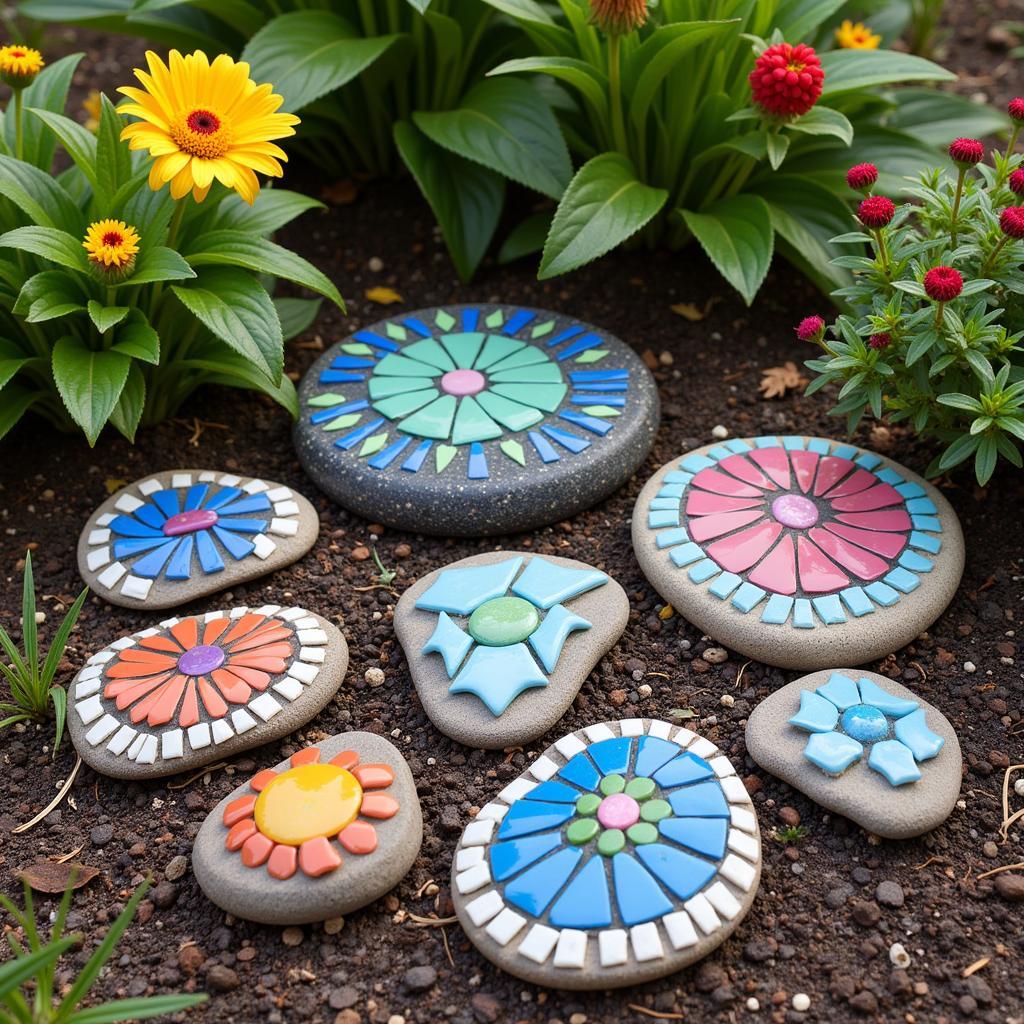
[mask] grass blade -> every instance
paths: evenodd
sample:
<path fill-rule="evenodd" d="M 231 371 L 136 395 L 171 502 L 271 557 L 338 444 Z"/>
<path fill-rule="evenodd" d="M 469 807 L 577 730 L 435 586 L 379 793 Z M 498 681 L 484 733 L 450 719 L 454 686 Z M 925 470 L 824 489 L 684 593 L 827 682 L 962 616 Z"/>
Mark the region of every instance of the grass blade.
<path fill-rule="evenodd" d="M 69 638 L 89 592 L 88 588 L 84 588 L 65 616 L 52 640 L 43 668 L 41 682 L 43 686 L 49 686 L 53 679 Z"/>

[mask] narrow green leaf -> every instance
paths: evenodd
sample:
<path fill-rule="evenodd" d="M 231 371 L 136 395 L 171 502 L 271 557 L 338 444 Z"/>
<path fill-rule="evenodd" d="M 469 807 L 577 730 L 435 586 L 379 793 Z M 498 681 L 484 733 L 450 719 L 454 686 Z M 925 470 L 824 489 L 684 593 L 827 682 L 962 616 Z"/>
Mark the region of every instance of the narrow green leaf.
<path fill-rule="evenodd" d="M 6 998 L 23 984 L 33 978 L 42 970 L 53 965 L 76 941 L 76 936 L 69 936 L 54 943 L 49 944 L 36 951 L 14 959 L 0 966 L 0 999 Z"/>
<path fill-rule="evenodd" d="M 110 422 L 129 442 L 134 443 L 136 434 L 145 405 L 146 389 L 144 374 L 138 364 L 134 360 L 131 365 L 127 379 L 116 404 L 110 415 Z"/>
<path fill-rule="evenodd" d="M 66 232 L 55 228 L 32 225 L 13 229 L 0 236 L 0 247 L 11 248 L 32 254 L 77 271 L 85 273 L 88 269 L 86 255 L 82 242 Z"/>
<path fill-rule="evenodd" d="M 60 113 L 29 107 L 28 112 L 43 122 L 55 136 L 92 187 L 94 192 L 98 192 L 98 182 L 96 174 L 96 137 L 82 125 Z"/>
<path fill-rule="evenodd" d="M 243 231 L 265 236 L 269 236 L 305 212 L 312 209 L 325 209 L 324 204 L 309 196 L 279 188 L 263 187 L 251 206 L 234 193 L 220 202 L 215 219 L 210 226 L 210 230 L 227 229 Z"/>
<path fill-rule="evenodd" d="M 126 143 L 121 141 L 120 135 L 125 123 L 105 94 L 100 94 L 101 110 L 96 146 L 96 185 L 97 201 L 105 206 L 106 214 L 121 216 L 119 207 L 113 205 L 113 200 L 119 189 L 132 179 L 131 154 Z"/>
<path fill-rule="evenodd" d="M 131 998 L 106 1003 L 76 1012 L 71 1024 L 115 1024 L 115 1022 L 147 1019 L 155 1016 L 170 1015 L 206 1002 L 209 997 L 205 994 L 187 995 L 186 994 Z"/>
<path fill-rule="evenodd" d="M 64 336 L 54 344 L 52 356 L 53 375 L 59 393 L 72 418 L 84 430 L 90 445 L 94 445 L 117 402 L 128 375 L 130 360 L 123 354 L 111 351 L 92 351 L 78 337 Z"/>
<path fill-rule="evenodd" d="M 889 85 L 910 81 L 955 81 L 955 74 L 926 59 L 909 54 L 886 50 L 865 50 L 837 49 L 821 54 L 821 64 L 825 75 L 821 99 L 828 101 L 831 96 L 879 85 Z"/>
<path fill-rule="evenodd" d="M 75 53 L 56 61 L 44 68 L 29 87 L 24 91 L 22 100 L 24 108 L 34 108 L 61 114 L 66 109 L 69 89 L 75 71 L 84 54 Z M 23 123 L 23 161 L 47 172 L 51 168 L 56 144 L 56 137 L 37 118 L 26 118 Z M 2 128 L 8 151 L 13 154 L 15 150 L 15 120 L 11 115 L 3 120 Z M 32 17 L 26 12 L 21 12 L 27 17 Z"/>
<path fill-rule="evenodd" d="M 554 210 L 546 209 L 530 215 L 512 230 L 506 238 L 498 253 L 498 263 L 506 264 L 529 255 L 542 251 L 551 226 Z"/>

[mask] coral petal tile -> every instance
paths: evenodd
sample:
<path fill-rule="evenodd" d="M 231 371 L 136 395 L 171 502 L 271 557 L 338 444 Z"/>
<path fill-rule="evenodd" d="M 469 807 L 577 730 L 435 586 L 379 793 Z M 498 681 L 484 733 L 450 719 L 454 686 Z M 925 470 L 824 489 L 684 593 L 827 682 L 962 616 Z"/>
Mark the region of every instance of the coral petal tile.
<path fill-rule="evenodd" d="M 249 657 L 255 656 L 287 658 L 293 654 L 291 643 L 287 642 L 262 642 L 249 649 L 243 649 L 236 646 L 228 653 L 232 661 L 242 656 Z"/>
<path fill-rule="evenodd" d="M 206 645 L 213 645 L 232 622 L 229 618 L 224 617 L 213 620 L 206 624 L 203 634 L 202 644 Z"/>
<path fill-rule="evenodd" d="M 139 641 L 139 646 L 145 648 L 157 651 L 169 652 L 179 656 L 183 652 L 182 648 L 169 637 L 161 635 L 145 638 Z"/>
<path fill-rule="evenodd" d="M 817 453 L 806 451 L 792 451 L 791 460 L 800 489 L 805 493 L 810 490 L 818 464 L 819 458 Z"/>
<path fill-rule="evenodd" d="M 872 473 L 859 467 L 854 474 L 846 479 L 824 496 L 830 500 L 836 498 L 853 494 L 866 489 L 877 482 L 877 477 Z"/>
<path fill-rule="evenodd" d="M 340 753 L 330 760 L 330 764 L 340 767 L 346 770 L 351 770 L 359 761 L 358 755 L 355 751 L 347 750 Z"/>
<path fill-rule="evenodd" d="M 244 865 L 251 868 L 258 867 L 266 862 L 274 848 L 274 841 L 261 833 L 257 832 L 244 842 L 241 849 L 241 858 Z"/>
<path fill-rule="evenodd" d="M 139 664 L 146 667 L 169 668 L 175 666 L 178 658 L 167 654 L 151 651 L 128 648 L 120 653 L 118 661 Z"/>
<path fill-rule="evenodd" d="M 787 534 L 759 565 L 751 572 L 749 578 L 751 582 L 772 592 L 785 595 L 795 594 L 796 588 L 796 564 L 794 543 L 791 535 Z"/>
<path fill-rule="evenodd" d="M 731 531 L 751 524 L 765 516 L 761 509 L 741 512 L 722 513 L 688 521 L 687 528 L 693 540 L 699 542 L 723 535 Z"/>
<path fill-rule="evenodd" d="M 906 538 L 895 534 L 871 530 L 864 530 L 836 523 L 825 523 L 824 528 L 830 532 L 852 543 L 891 559 L 896 557 L 903 549 L 906 543 Z"/>
<path fill-rule="evenodd" d="M 850 513 L 839 514 L 836 517 L 839 522 L 852 526 L 866 529 L 890 532 L 909 531 L 912 525 L 908 513 L 901 509 L 895 509 L 887 511 Z"/>
<path fill-rule="evenodd" d="M 758 499 L 724 496 L 701 491 L 691 491 L 688 496 L 685 510 L 687 515 L 696 516 L 749 509 L 762 505 L 764 501 L 763 497 Z"/>
<path fill-rule="evenodd" d="M 195 679 L 188 679 L 187 686 L 178 719 L 178 724 L 185 729 L 199 723 L 200 719 Z"/>
<path fill-rule="evenodd" d="M 225 841 L 225 845 L 226 849 L 232 852 L 236 852 L 247 840 L 257 832 L 257 827 L 254 819 L 249 818 L 237 823 L 230 829 Z"/>
<path fill-rule="evenodd" d="M 342 862 L 341 857 L 325 837 L 318 837 L 303 843 L 299 850 L 299 864 L 303 872 L 310 877 L 319 877 L 339 867 Z"/>
<path fill-rule="evenodd" d="M 848 585 L 850 580 L 815 544 L 806 537 L 800 536 L 797 540 L 798 559 L 800 584 L 803 590 L 809 593 L 820 593 L 832 591 Z"/>
<path fill-rule="evenodd" d="M 223 812 L 223 822 L 226 827 L 230 828 L 241 820 L 252 815 L 256 802 L 256 796 L 248 795 L 238 798 L 230 803 Z"/>
<path fill-rule="evenodd" d="M 890 484 L 881 483 L 869 489 L 853 495 L 831 499 L 833 510 L 837 512 L 865 512 L 903 503 L 903 497 Z"/>
<path fill-rule="evenodd" d="M 216 718 L 224 717 L 228 711 L 227 705 L 217 692 L 214 689 L 204 678 L 199 678 L 198 683 L 200 696 L 204 706 L 211 717 Z"/>
<path fill-rule="evenodd" d="M 253 688 L 261 691 L 265 690 L 271 681 L 271 677 L 268 673 L 238 665 L 233 658 L 226 671 L 228 671 L 245 683 Z"/>
<path fill-rule="evenodd" d="M 776 490 L 775 484 L 743 455 L 738 454 L 730 456 L 719 463 L 719 467 L 726 470 L 743 481 L 768 491 Z"/>
<path fill-rule="evenodd" d="M 258 627 L 261 623 L 265 621 L 265 616 L 251 612 L 241 616 L 234 625 L 232 629 L 223 637 L 223 643 L 228 644 L 245 636 Z"/>
<path fill-rule="evenodd" d="M 172 720 L 184 690 L 187 678 L 179 674 L 163 687 L 150 708 L 147 718 L 148 724 L 152 727 L 166 724 Z"/>
<path fill-rule="evenodd" d="M 123 710 L 134 701 L 170 679 L 174 673 L 167 672 L 155 677 L 143 680 L 129 679 L 107 684 L 104 690 L 104 696 L 108 698 L 119 698 L 117 702 L 118 710 Z"/>
<path fill-rule="evenodd" d="M 338 839 L 345 850 L 352 854 L 363 855 L 374 852 L 379 844 L 375 828 L 369 822 L 355 821 L 339 833 Z"/>
<path fill-rule="evenodd" d="M 821 496 L 854 469 L 855 465 L 851 460 L 835 456 L 826 456 L 821 459 L 814 488 L 814 496 Z"/>
<path fill-rule="evenodd" d="M 288 663 L 280 657 L 268 657 L 256 654 L 232 655 L 230 661 L 232 668 L 239 667 L 248 667 L 271 673 L 275 675 L 285 671 Z"/>
<path fill-rule="evenodd" d="M 247 703 L 251 695 L 251 689 L 237 677 L 223 669 L 217 669 L 212 674 L 212 679 L 226 699 L 233 703 Z"/>
<path fill-rule="evenodd" d="M 294 634 L 291 630 L 281 627 L 262 630 L 231 645 L 232 653 L 241 652 L 271 644 L 277 641 L 289 641 Z"/>
<path fill-rule="evenodd" d="M 845 569 L 863 580 L 874 580 L 890 570 L 890 563 L 820 528 L 816 528 L 809 531 L 809 536 L 824 552 Z"/>
<path fill-rule="evenodd" d="M 107 678 L 140 680 L 153 677 L 160 673 L 169 674 L 177 666 L 173 662 L 165 668 L 160 666 L 150 666 L 138 664 L 115 663 L 106 670 Z"/>
<path fill-rule="evenodd" d="M 271 876 L 280 880 L 286 880 L 296 873 L 298 855 L 295 847 L 279 844 L 274 849 L 267 862 L 267 871 Z"/>
<path fill-rule="evenodd" d="M 749 453 L 749 458 L 761 468 L 780 487 L 787 490 L 790 486 L 790 478 L 789 463 L 785 450 L 779 448 L 757 449 Z"/>
<path fill-rule="evenodd" d="M 165 691 L 169 687 L 174 683 L 173 679 L 154 690 L 132 707 L 130 713 L 130 718 L 133 724 L 137 724 L 148 716 L 151 709 L 158 702 Z"/>
<path fill-rule="evenodd" d="M 198 644 L 198 624 L 197 619 L 192 616 L 181 621 L 171 627 L 170 632 L 183 646 L 186 650 Z"/>
<path fill-rule="evenodd" d="M 759 489 L 736 479 L 715 469 L 707 468 L 696 474 L 692 481 L 692 486 L 718 494 L 740 497 L 761 497 L 762 493 Z"/>
<path fill-rule="evenodd" d="M 363 789 L 385 788 L 394 782 L 394 772 L 390 766 L 385 764 L 363 764 L 352 769 L 352 773 L 359 782 Z"/>
<path fill-rule="evenodd" d="M 318 763 L 320 758 L 320 749 L 315 747 L 311 747 L 298 752 L 291 757 L 290 761 L 291 767 L 297 767 L 301 765 Z"/>
<path fill-rule="evenodd" d="M 259 794 L 266 786 L 276 778 L 278 773 L 274 769 L 268 768 L 257 773 L 250 781 L 250 788 Z"/>
<path fill-rule="evenodd" d="M 399 811 L 399 803 L 394 797 L 383 793 L 369 793 L 364 795 L 359 813 L 366 817 L 378 819 L 388 819 Z"/>
<path fill-rule="evenodd" d="M 749 568 L 761 559 L 770 549 L 784 529 L 781 524 L 766 521 L 711 544 L 706 553 L 727 571 L 740 572 Z"/>

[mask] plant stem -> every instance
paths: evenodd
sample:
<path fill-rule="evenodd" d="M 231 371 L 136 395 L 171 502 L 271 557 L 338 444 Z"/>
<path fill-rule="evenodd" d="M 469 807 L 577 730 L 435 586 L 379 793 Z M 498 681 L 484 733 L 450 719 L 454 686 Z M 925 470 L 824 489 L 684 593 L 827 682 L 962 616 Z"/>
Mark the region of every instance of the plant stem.
<path fill-rule="evenodd" d="M 22 95 L 23 91 L 21 88 L 14 88 L 13 92 L 15 127 L 15 155 L 18 160 L 23 160 L 23 99 Z"/>
<path fill-rule="evenodd" d="M 987 273 L 1003 248 L 1010 240 L 1010 236 L 1004 235 L 1000 240 L 996 246 L 988 256 L 980 268 L 980 275 L 983 276 Z"/>
<path fill-rule="evenodd" d="M 173 215 L 169 225 L 167 239 L 165 244 L 169 248 L 174 248 L 184 215 L 185 205 L 187 200 L 183 197 L 181 200 L 177 201 Z"/>
<path fill-rule="evenodd" d="M 882 266 L 883 272 L 887 278 L 891 278 L 891 269 L 886 241 L 882 228 L 872 232 L 877 244 L 878 251 L 877 255 L 881 262 Z"/>
<path fill-rule="evenodd" d="M 937 331 L 942 329 L 943 323 L 945 302 L 939 302 L 937 305 L 935 321 L 935 327 Z"/>
<path fill-rule="evenodd" d="M 628 152 L 621 100 L 621 37 L 617 34 L 611 34 L 608 41 L 608 61 L 609 95 L 612 123 L 613 138 L 616 149 L 624 156 L 629 156 Z"/>
<path fill-rule="evenodd" d="M 951 217 L 950 234 L 951 232 L 951 249 L 955 250 L 957 246 L 957 219 L 961 201 L 964 181 L 966 174 L 966 168 L 960 166 Z"/>

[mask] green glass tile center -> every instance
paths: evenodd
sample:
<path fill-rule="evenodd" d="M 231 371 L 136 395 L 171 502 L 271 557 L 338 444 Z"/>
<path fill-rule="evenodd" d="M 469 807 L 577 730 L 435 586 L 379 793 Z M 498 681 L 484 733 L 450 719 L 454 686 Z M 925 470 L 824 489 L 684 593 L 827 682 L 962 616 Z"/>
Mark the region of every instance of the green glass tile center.
<path fill-rule="evenodd" d="M 468 623 L 469 634 L 480 644 L 495 647 L 510 646 L 526 639 L 538 627 L 540 619 L 538 610 L 529 602 L 519 597 L 503 597 L 487 601 L 473 612 Z"/>
<path fill-rule="evenodd" d="M 602 832 L 598 840 L 597 847 L 599 854 L 607 857 L 611 857 L 623 850 L 625 846 L 625 835 L 620 829 L 610 829 Z"/>
<path fill-rule="evenodd" d="M 566 832 L 566 838 L 571 845 L 584 845 L 592 840 L 600 830 L 600 826 L 595 818 L 581 818 L 573 821 L 569 826 Z"/>

